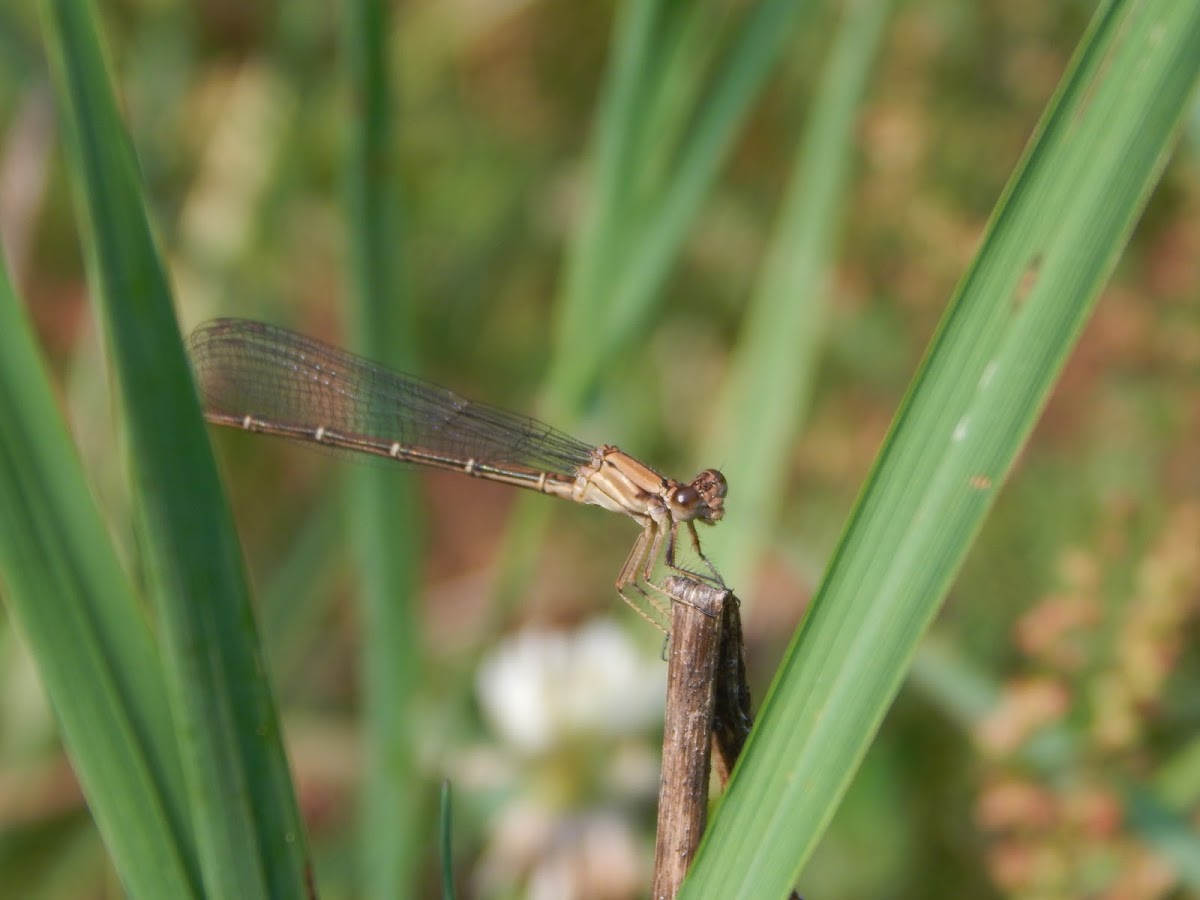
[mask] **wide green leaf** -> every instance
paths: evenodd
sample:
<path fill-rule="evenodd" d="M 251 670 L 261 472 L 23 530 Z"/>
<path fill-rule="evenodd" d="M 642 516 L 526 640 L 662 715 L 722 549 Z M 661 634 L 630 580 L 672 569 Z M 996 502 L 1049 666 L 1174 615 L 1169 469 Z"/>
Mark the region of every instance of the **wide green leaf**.
<path fill-rule="evenodd" d="M 306 848 L 248 596 L 240 552 L 212 457 L 173 312 L 171 293 L 147 217 L 135 156 L 117 110 L 91 4 L 48 0 L 43 5 L 47 47 L 57 84 L 93 290 L 120 401 L 148 592 L 154 603 L 161 631 L 165 677 L 206 891 L 215 897 L 302 896 L 308 889 Z"/>
<path fill-rule="evenodd" d="M 132 586 L 121 569 L 60 415 L 31 331 L 0 263 L 0 416 L 6 424 L 0 431 L 0 594 L 29 644 L 93 814 L 124 887 L 134 896 L 200 896 L 199 866 L 192 839 L 177 750 L 172 736 L 161 666 Z"/>

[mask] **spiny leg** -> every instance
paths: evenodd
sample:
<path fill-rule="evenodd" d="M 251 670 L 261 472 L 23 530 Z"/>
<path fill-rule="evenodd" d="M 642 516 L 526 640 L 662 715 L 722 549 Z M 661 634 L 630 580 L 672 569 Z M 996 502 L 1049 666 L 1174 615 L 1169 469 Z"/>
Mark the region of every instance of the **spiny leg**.
<path fill-rule="evenodd" d="M 713 617 L 715 613 L 691 602 L 685 597 L 669 591 L 650 579 L 649 575 L 665 532 L 661 530 L 654 544 L 654 550 L 646 565 L 646 583 L 655 590 L 673 602 L 678 601 L 698 610 L 707 616 Z M 712 580 L 707 576 L 676 565 L 674 561 L 675 542 L 677 537 L 678 523 L 672 522 L 663 559 L 667 567 L 691 579 L 712 584 Z M 713 585 L 725 591 L 724 584 L 717 574 L 717 581 Z"/>
<path fill-rule="evenodd" d="M 648 613 L 626 593 L 625 588 L 631 586 L 637 590 L 647 604 L 669 622 L 668 611 L 639 584 L 639 572 L 646 557 L 648 547 L 658 545 L 660 538 L 660 530 L 654 520 L 647 520 L 641 533 L 636 541 L 619 574 L 616 584 L 617 592 L 624 602 L 639 615 L 665 634 L 669 634 L 668 628 L 655 619 Z M 647 580 L 652 586 L 657 587 Z"/>
<path fill-rule="evenodd" d="M 686 522 L 691 537 L 692 545 L 696 554 L 708 568 L 716 584 L 722 588 L 726 587 L 722 577 L 713 564 L 702 551 L 696 527 L 693 521 Z"/>
<path fill-rule="evenodd" d="M 672 528 L 668 531 L 659 524 L 649 549 L 645 557 L 642 575 L 642 581 L 648 586 L 671 602 L 687 602 L 680 597 L 664 588 L 653 579 L 653 569 L 662 550 L 663 539 L 668 539 L 666 556 L 673 556 L 672 549 L 676 525 L 672 522 Z M 704 577 L 679 568 L 668 562 L 668 564 L 673 570 L 700 578 Z M 666 610 L 657 604 L 654 605 L 666 615 Z"/>
<path fill-rule="evenodd" d="M 675 564 L 675 553 L 678 527 L 680 523 L 673 521 L 664 559 L 666 565 L 671 569 L 681 574 L 706 582 L 722 589 L 726 588 L 724 581 L 715 567 L 702 552 L 694 523 L 690 521 L 686 523 L 691 536 L 693 547 L 697 555 L 710 571 L 711 575 L 700 573 Z"/>
<path fill-rule="evenodd" d="M 708 582 L 708 577 L 677 566 L 674 562 L 674 549 L 677 532 L 678 523 L 672 522 L 670 528 L 666 529 L 656 522 L 657 528 L 644 559 L 644 567 L 642 573 L 642 581 L 648 586 L 671 602 L 681 602 L 693 607 L 710 616 L 713 614 L 689 602 L 686 598 L 668 590 L 653 580 L 653 569 L 661 552 L 664 538 L 667 542 L 664 557 L 665 564 L 674 571 L 693 579 Z M 666 610 L 656 602 L 655 607 L 666 616 Z M 653 603 L 653 598 L 642 589 L 643 594 Z M 724 590 L 724 584 L 717 585 Z"/>
<path fill-rule="evenodd" d="M 665 639 L 669 639 L 669 627 L 656 619 L 625 593 L 623 588 L 618 588 L 618 593 L 624 603 L 628 606 L 638 615 L 663 634 Z M 665 616 L 660 607 L 646 592 L 638 588 L 639 592 L 654 610 Z"/>
<path fill-rule="evenodd" d="M 653 534 L 649 547 L 644 556 L 642 562 L 641 580 L 648 584 L 653 584 L 653 570 L 661 550 L 663 540 L 666 533 L 660 524 L 652 522 Z"/>

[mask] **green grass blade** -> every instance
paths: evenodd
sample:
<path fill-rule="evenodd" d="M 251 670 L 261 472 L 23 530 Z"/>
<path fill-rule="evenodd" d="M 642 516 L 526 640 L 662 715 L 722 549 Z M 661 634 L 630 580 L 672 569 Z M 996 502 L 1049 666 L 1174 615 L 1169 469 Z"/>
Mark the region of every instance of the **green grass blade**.
<path fill-rule="evenodd" d="M 857 115 L 891 5 L 887 0 L 851 4 L 834 43 L 802 142 L 798 146 L 784 201 L 719 404 L 714 434 L 701 459 L 722 461 L 722 470 L 735 491 L 737 513 L 706 537 L 705 545 L 731 584 L 745 583 L 758 554 L 769 542 L 779 515 L 779 479 L 784 475 L 794 436 L 807 410 L 825 330 L 829 275 L 851 168 Z"/>
<path fill-rule="evenodd" d="M 780 59 L 807 4 L 788 0 L 764 0 L 751 11 L 709 90 L 703 94 L 698 104 L 696 124 L 686 138 L 672 178 L 637 241 L 632 242 L 630 257 L 613 275 L 612 291 L 604 308 L 609 338 L 617 347 L 644 322 L 649 299 L 657 292 L 703 204 L 751 108 Z"/>
<path fill-rule="evenodd" d="M 607 360 L 634 335 L 651 313 L 656 295 L 681 248 L 750 109 L 783 52 L 806 5 L 789 0 L 765 0 L 753 7 L 708 90 L 697 95 L 696 124 L 686 137 L 666 183 L 652 204 L 638 203 L 636 208 L 609 210 L 606 219 L 595 215 L 586 221 L 580 240 L 587 244 L 587 267 L 582 277 L 570 269 L 566 293 L 562 299 L 558 351 L 550 382 L 552 411 L 568 418 L 574 414 Z M 642 146 L 659 127 L 655 120 L 630 114 L 622 118 L 602 116 L 598 141 L 600 148 Z M 630 198 L 639 175 L 634 165 L 601 170 L 592 190 L 600 197 Z M 658 52 L 659 47 L 648 41 L 638 45 L 642 56 Z M 617 37 L 617 63 L 624 59 L 624 33 Z M 629 29 L 630 33 L 642 38 L 650 29 Z M 675 116 L 668 116 L 666 140 Z M 633 16 L 642 6 L 634 2 Z"/>
<path fill-rule="evenodd" d="M 731 10 L 704 4 L 676 4 L 670 8 L 655 38 L 650 70 L 644 74 L 642 92 L 646 98 L 644 120 L 650 127 L 642 128 L 636 136 L 640 143 L 630 148 L 631 158 L 636 160 L 637 194 L 624 203 L 626 227 L 636 222 L 637 202 L 653 201 L 664 184 L 668 183 L 676 161 L 683 151 L 686 136 L 695 118 L 695 110 L 708 87 L 707 74 L 719 60 L 730 31 Z"/>
<path fill-rule="evenodd" d="M 323 633 L 330 610 L 330 598 L 336 596 L 338 575 L 335 557 L 346 532 L 345 499 L 330 489 L 322 498 L 263 587 L 258 600 L 260 624 L 274 679 L 281 688 L 304 681 L 301 676 L 310 668 L 313 635 Z M 280 698 L 282 705 L 286 705 L 286 698 Z"/>
<path fill-rule="evenodd" d="M 302 896 L 308 891 L 305 838 L 298 814 L 248 598 L 239 550 L 207 440 L 173 313 L 170 292 L 145 212 L 134 154 L 116 109 L 91 3 L 47 0 L 43 5 L 46 40 L 62 107 L 91 278 L 120 397 L 149 592 L 155 602 L 164 643 L 165 680 L 177 734 L 206 892 L 219 897 Z"/>
<path fill-rule="evenodd" d="M 442 893 L 443 900 L 454 900 L 456 894 L 454 878 L 452 797 L 451 786 L 449 780 L 443 780 L 441 787 L 439 801 L 439 817 L 440 823 L 439 834 Z"/>
<path fill-rule="evenodd" d="M 124 886 L 132 896 L 200 896 L 199 863 L 193 849 L 177 751 L 173 740 L 160 663 L 131 587 L 120 568 L 60 416 L 30 328 L 14 296 L 0 260 L 0 417 L 6 424 L 0 431 L 0 589 L 32 652 L 93 815 Z"/>
<path fill-rule="evenodd" d="M 1100 10 L 993 220 L 976 260 L 962 282 L 899 413 L 805 622 L 790 649 L 763 707 L 761 717 L 681 897 L 779 897 L 785 894 L 822 834 L 900 683 L 919 639 L 934 614 L 1037 416 L 1158 176 L 1200 74 L 1200 6 L 1175 0 L 1109 3 Z"/>
<path fill-rule="evenodd" d="M 422 785 L 414 754 L 413 700 L 419 689 L 422 669 L 421 628 L 417 612 L 417 574 L 420 569 L 421 548 L 415 508 L 416 481 L 378 467 L 362 467 L 352 473 L 352 525 L 363 607 L 361 678 L 365 763 L 361 794 L 360 834 L 364 894 L 373 897 L 413 896 L 422 861 L 423 818 Z M 345 163 L 350 270 L 356 345 L 366 356 L 415 370 L 411 318 L 402 290 L 400 202 L 392 128 L 392 94 L 389 88 L 387 42 L 391 33 L 389 7 L 385 0 L 354 0 L 346 6 L 344 60 L 356 115 L 350 124 L 349 151 Z"/>
<path fill-rule="evenodd" d="M 654 40 L 663 5 L 661 0 L 627 0 L 618 12 L 610 67 L 600 101 L 587 206 L 578 234 L 569 247 L 563 275 L 564 290 L 559 305 L 557 353 L 554 365 L 561 375 L 547 379 L 553 393 L 548 399 L 552 417 L 567 416 L 577 402 L 570 393 L 555 386 L 569 377 L 573 383 L 585 383 L 589 374 L 577 367 L 580 334 L 590 333 L 602 321 L 606 287 L 611 281 L 611 268 L 618 256 L 622 207 L 629 202 L 638 174 L 634 152 L 644 117 L 646 73 L 652 68 L 657 47 Z"/>

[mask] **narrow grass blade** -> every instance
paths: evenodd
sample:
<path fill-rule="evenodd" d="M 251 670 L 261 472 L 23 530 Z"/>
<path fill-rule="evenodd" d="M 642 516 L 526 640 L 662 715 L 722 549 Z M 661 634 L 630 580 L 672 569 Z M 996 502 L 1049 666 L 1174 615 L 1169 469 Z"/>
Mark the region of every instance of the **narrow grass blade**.
<path fill-rule="evenodd" d="M 164 646 L 165 681 L 177 736 L 206 892 L 223 897 L 303 896 L 310 891 L 306 848 L 247 593 L 240 553 L 202 422 L 172 308 L 171 295 L 144 209 L 138 172 L 130 141 L 118 116 L 91 3 L 47 0 L 42 5 L 47 47 L 56 80 L 93 287 L 120 396 L 149 594 L 155 602 Z"/>
<path fill-rule="evenodd" d="M 59 413 L 32 332 L 14 296 L 0 260 L 0 419 L 5 423 L 0 432 L 0 592 L 29 646 L 58 718 L 65 743 L 95 819 L 125 889 L 133 896 L 200 897 L 200 878 L 159 661 L 132 588 L 120 568 Z"/>
<path fill-rule="evenodd" d="M 780 214 L 720 401 L 713 438 L 700 458 L 722 460 L 722 470 L 736 492 L 737 513 L 705 539 L 708 548 L 731 584 L 744 583 L 759 552 L 768 544 L 778 517 L 781 497 L 779 485 L 797 429 L 806 413 L 825 330 L 829 278 L 851 166 L 856 119 L 891 5 L 890 0 L 865 0 L 850 4 L 833 45 L 805 133 L 797 149 Z"/>
<path fill-rule="evenodd" d="M 440 823 L 439 836 L 442 888 L 443 900 L 454 900 L 456 893 L 454 880 L 453 847 L 452 793 L 449 780 L 443 780 L 439 800 Z"/>
<path fill-rule="evenodd" d="M 654 41 L 663 5 L 662 0 L 627 0 L 618 11 L 610 66 L 601 97 L 592 160 L 592 180 L 581 226 L 569 248 L 563 278 L 564 293 L 559 304 L 559 324 L 555 368 L 571 372 L 580 342 L 576 338 L 600 324 L 604 288 L 611 278 L 610 266 L 617 260 L 622 206 L 629 202 L 638 174 L 634 152 L 644 117 L 646 74 L 652 66 L 657 47 Z M 553 394 L 548 400 L 552 419 L 573 409 L 572 394 L 556 387 L 565 375 L 548 378 Z"/>
<path fill-rule="evenodd" d="M 1099 10 L 1014 179 L 1002 199 L 977 258 L 962 282 L 905 400 L 805 622 L 789 650 L 681 897 L 782 897 L 791 886 L 833 813 L 903 677 L 920 636 L 936 611 L 988 509 L 1034 423 L 1163 166 L 1200 74 L 1200 6 L 1170 0 L 1107 3 Z"/>
<path fill-rule="evenodd" d="M 736 30 L 731 26 L 732 10 L 707 4 L 672 4 L 654 40 L 655 51 L 650 60 L 651 69 L 642 76 L 646 126 L 636 134 L 639 142 L 627 151 L 637 164 L 632 174 L 636 178 L 637 198 L 644 202 L 654 200 L 662 185 L 668 183 L 676 161 L 684 150 L 687 135 L 695 117 L 695 111 L 708 87 L 708 74 L 719 61 L 728 36 Z M 626 226 L 636 217 L 637 199 L 630 198 L 623 202 Z"/>
<path fill-rule="evenodd" d="M 419 690 L 422 668 L 421 631 L 416 602 L 421 553 L 415 516 L 415 481 L 380 468 L 364 466 L 349 474 L 353 480 L 351 515 L 355 553 L 362 581 L 363 624 L 361 658 L 365 754 L 361 796 L 360 834 L 364 895 L 375 897 L 413 896 L 421 862 L 423 801 L 420 775 L 414 756 L 413 700 Z M 365 355 L 414 371 L 411 318 L 402 287 L 403 244 L 399 218 L 401 206 L 392 129 L 393 116 L 387 52 L 391 18 L 386 0 L 353 0 L 345 7 L 345 66 L 354 102 L 347 105 L 356 113 L 349 124 L 349 145 L 344 167 L 355 344 Z"/>
<path fill-rule="evenodd" d="M 668 137 L 678 114 L 675 110 L 661 123 L 644 114 L 647 108 L 662 111 L 662 107 L 637 98 L 648 94 L 636 80 L 663 50 L 653 39 L 661 37 L 652 3 L 632 1 L 624 13 L 629 24 L 618 31 L 612 88 L 606 93 L 597 139 L 599 161 L 592 209 L 581 232 L 579 250 L 572 257 L 561 305 L 558 352 L 549 382 L 551 413 L 565 420 L 574 415 L 606 362 L 650 316 L 656 297 L 752 105 L 779 59 L 806 4 L 787 0 L 763 0 L 750 10 L 708 90 L 696 93 L 695 123 L 680 144 L 680 152 L 656 196 L 630 205 L 640 174 L 628 152 L 646 144 L 662 124 Z"/>
<path fill-rule="evenodd" d="M 345 502 L 332 488 L 325 493 L 260 591 L 259 616 L 266 651 L 277 685 L 276 695 L 286 707 L 286 695 L 279 697 L 286 686 L 303 684 L 303 674 L 310 669 L 312 645 L 325 631 L 331 611 L 331 599 L 337 595 L 337 580 L 340 576 L 336 558 L 346 531 Z"/>

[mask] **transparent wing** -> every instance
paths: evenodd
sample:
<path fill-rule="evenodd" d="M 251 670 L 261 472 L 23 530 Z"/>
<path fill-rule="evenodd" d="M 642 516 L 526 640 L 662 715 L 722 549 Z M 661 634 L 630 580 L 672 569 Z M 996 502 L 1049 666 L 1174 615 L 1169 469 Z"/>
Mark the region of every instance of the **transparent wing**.
<path fill-rule="evenodd" d="M 446 389 L 393 370 L 320 341 L 274 326 L 250 320 L 218 319 L 201 326 L 189 337 L 188 347 L 204 407 L 207 411 L 315 428 L 321 426 L 497 464 L 512 464 L 569 476 L 591 459 L 594 448 L 530 417 L 469 401 Z"/>

